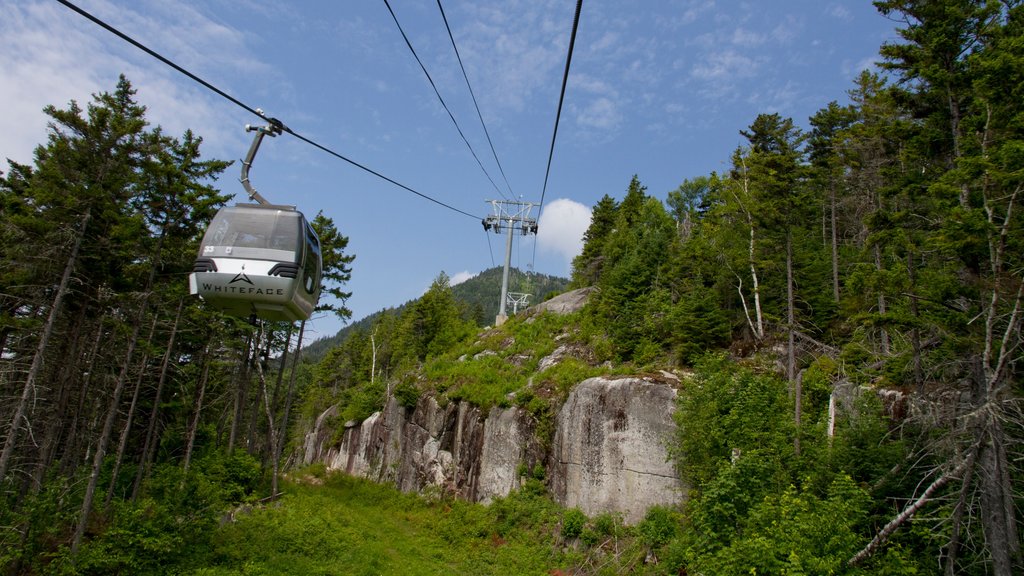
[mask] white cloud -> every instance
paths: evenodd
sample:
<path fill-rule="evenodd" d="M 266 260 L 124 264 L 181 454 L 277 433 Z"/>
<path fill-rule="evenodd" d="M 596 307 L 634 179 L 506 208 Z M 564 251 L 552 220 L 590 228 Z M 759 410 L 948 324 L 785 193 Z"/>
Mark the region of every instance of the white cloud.
<path fill-rule="evenodd" d="M 584 127 L 600 129 L 601 130 L 611 130 L 616 128 L 622 121 L 622 115 L 613 101 L 607 98 L 601 97 L 590 103 L 578 112 L 577 119 L 578 124 Z"/>
<path fill-rule="evenodd" d="M 781 44 L 787 44 L 791 42 L 800 35 L 804 28 L 804 19 L 793 15 L 786 15 L 783 22 L 776 26 L 771 32 L 772 39 Z"/>
<path fill-rule="evenodd" d="M 583 250 L 583 235 L 589 226 L 591 218 L 591 211 L 584 204 L 568 199 L 556 199 L 546 204 L 538 222 L 537 246 L 542 251 L 559 255 L 568 263 Z"/>
<path fill-rule="evenodd" d="M 826 14 L 832 17 L 845 21 L 850 21 L 853 19 L 851 13 L 848 8 L 840 4 L 832 4 L 826 8 Z"/>
<path fill-rule="evenodd" d="M 764 35 L 742 28 L 736 28 L 733 33 L 732 39 L 732 43 L 739 46 L 750 47 L 758 46 L 763 43 L 765 39 Z"/>
<path fill-rule="evenodd" d="M 752 77 L 758 70 L 759 66 L 755 60 L 730 49 L 726 49 L 720 52 L 708 54 L 703 62 L 694 66 L 691 72 L 692 76 L 698 79 L 708 81 L 726 81 L 731 79 Z"/>
<path fill-rule="evenodd" d="M 844 75 L 853 77 L 859 75 L 861 71 L 869 70 L 867 71 L 874 70 L 880 60 L 880 56 L 869 56 L 857 61 L 844 60 L 842 64 L 842 71 Z"/>
<path fill-rule="evenodd" d="M 472 273 L 468 271 L 461 271 L 451 276 L 449 280 L 450 285 L 453 286 L 460 284 L 476 276 L 478 273 Z"/>
<path fill-rule="evenodd" d="M 204 153 L 214 156 L 237 154 L 248 138 L 232 121 L 223 121 L 230 106 L 197 85 L 179 82 L 179 74 L 70 10 L 50 2 L 0 3 L 0 69 L 4 70 L 4 81 L 0 83 L 0 139 L 0 156 L 29 164 L 34 147 L 45 142 L 47 117 L 41 112 L 44 106 L 53 105 L 62 110 L 74 99 L 84 108 L 92 101 L 92 94 L 114 90 L 119 73 L 124 73 L 137 91 L 136 100 L 147 107 L 147 118 L 152 125 L 161 125 L 169 135 L 180 135 L 188 127 L 205 138 Z M 199 75 L 232 73 L 268 73 L 268 68 L 248 55 L 242 33 L 215 23 L 187 5 L 175 8 L 180 27 L 167 25 L 124 6 L 118 7 L 104 1 L 90 4 L 89 11 Z"/>

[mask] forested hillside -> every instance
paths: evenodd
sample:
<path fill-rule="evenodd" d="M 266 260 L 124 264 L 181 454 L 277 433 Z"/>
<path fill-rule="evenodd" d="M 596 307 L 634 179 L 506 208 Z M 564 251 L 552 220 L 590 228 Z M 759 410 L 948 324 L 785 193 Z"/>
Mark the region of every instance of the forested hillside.
<path fill-rule="evenodd" d="M 499 267 L 494 267 L 483 271 L 469 279 L 451 287 L 453 296 L 466 307 L 465 313 L 481 327 L 492 324 L 499 310 L 503 270 Z M 528 273 L 512 268 L 510 272 L 509 291 L 529 295 L 525 302 L 527 306 L 543 301 L 547 295 L 563 291 L 569 283 L 567 279 L 539 273 Z M 303 349 L 303 356 L 310 362 L 319 362 L 328 351 L 348 339 L 353 332 L 369 330 L 382 314 L 400 313 L 410 302 L 396 308 L 379 311 L 342 328 L 336 335 L 314 341 Z M 514 307 L 508 306 L 508 313 L 514 312 Z"/>
<path fill-rule="evenodd" d="M 66 108 L 46 107 L 51 120 L 47 142 L 37 147 L 33 166 L 11 162 L 0 183 L 0 414 L 4 439 L 0 463 L 0 562 L 9 572 L 35 572 L 73 557 L 82 571 L 130 570 L 122 558 L 147 553 L 147 545 L 181 547 L 204 535 L 223 509 L 253 493 L 264 471 L 276 491 L 277 464 L 295 388 L 297 366 L 287 352 L 301 344 L 303 326 L 253 325 L 244 320 L 226 317 L 188 295 L 187 280 L 206 224 L 227 198 L 214 184 L 230 163 L 201 158 L 201 138 L 189 132 L 176 138 L 149 124 L 129 82 L 123 76 L 113 92 L 98 94 L 84 107 L 73 101 Z M 344 286 L 353 257 L 344 253 L 348 240 L 320 213 L 311 220 L 322 241 L 324 290 L 337 298 L 323 308 L 346 318 Z M 159 542 L 119 541 L 120 521 L 147 509 Z M 274 364 L 274 378 L 262 371 Z"/>
<path fill-rule="evenodd" d="M 485 406 L 519 405 L 533 414 L 541 434 L 574 383 L 597 374 L 682 373 L 671 454 L 690 491 L 676 508 L 653 508 L 639 525 L 629 528 L 613 517 L 586 518 L 579 510 L 554 511 L 544 497 L 544 470 L 522 470 L 530 489 L 498 501 L 485 522 L 480 513 L 429 494 L 422 507 L 447 519 L 440 536 L 453 550 L 499 548 L 527 532 L 539 559 L 516 565 L 586 573 L 781 574 L 1021 574 L 1024 413 L 1021 402 L 1024 283 L 1024 5 L 1014 2 L 880 0 L 874 3 L 899 29 L 900 41 L 882 46 L 883 70 L 861 74 L 845 97 L 826 103 L 806 122 L 770 112 L 737 121 L 741 141 L 723 172 L 687 178 L 663 197 L 644 188 L 642 173 L 607 186 L 572 268 L 571 287 L 595 287 L 584 310 L 563 318 L 544 313 L 481 333 L 479 312 L 463 303 L 443 273 L 423 296 L 355 328 L 316 364 L 298 362 L 304 327 L 247 322 L 219 315 L 188 296 L 185 282 L 204 226 L 226 198 L 214 184 L 229 164 L 200 156 L 201 138 L 189 132 L 177 138 L 149 125 L 127 79 L 83 106 L 47 107 L 52 125 L 31 166 L 10 162 L 0 184 L 0 567 L 13 574 L 204 573 L 256 573 L 281 563 L 260 553 L 314 555 L 306 535 L 330 524 L 307 499 L 297 519 L 286 501 L 238 524 L 218 525 L 227 510 L 280 494 L 278 478 L 300 436 L 327 407 L 338 406 L 339 424 L 369 417 L 390 398 L 409 408 L 424 396 Z M 345 236 L 322 214 L 312 220 L 324 244 L 327 289 L 339 297 L 336 313 L 346 317 L 344 286 L 352 263 Z M 576 352 L 562 363 L 538 370 L 538 360 L 560 343 Z M 408 574 L 407 565 L 380 554 L 367 569 Z M 238 559 L 235 547 L 261 537 L 274 538 L 274 547 L 251 546 L 251 558 Z M 338 551 L 358 547 L 362 536 L 340 527 Z M 410 524 L 421 508 L 381 506 Z M 486 566 L 488 555 L 475 554 L 459 566 Z"/>
<path fill-rule="evenodd" d="M 861 73 L 844 102 L 824 103 L 805 128 L 774 112 L 751 119 L 726 171 L 688 179 L 662 199 L 649 193 L 636 174 L 619 201 L 608 194 L 595 206 L 582 253 L 573 262 L 573 287 L 597 287 L 569 341 L 588 350 L 589 367 L 564 370 L 556 379 L 588 376 L 601 364 L 639 371 L 695 365 L 698 385 L 681 389 L 677 464 L 692 488 L 679 538 L 668 544 L 680 569 L 704 573 L 930 572 L 1011 574 L 1020 570 L 1021 340 L 1024 250 L 1020 200 L 1024 179 L 1022 108 L 1024 84 L 1024 12 L 1016 4 L 877 2 L 880 11 L 901 23 L 902 41 L 882 47 L 884 73 Z M 382 406 L 361 382 L 385 375 L 408 404 L 420 393 L 490 403 L 518 402 L 543 420 L 560 398 L 516 368 L 437 356 L 449 347 L 420 349 L 426 378 L 390 363 L 376 373 L 363 355 L 336 349 L 320 366 L 315 383 L 340 391 L 323 399 L 341 404 L 345 418 L 361 419 Z M 471 354 L 504 337 L 515 343 L 504 361 L 513 364 L 551 352 L 542 341 L 532 352 L 512 327 L 466 348 Z M 443 301 L 451 295 L 440 285 L 425 301 Z M 428 329 L 416 333 L 428 339 L 451 332 Z M 706 354 L 728 350 L 730 361 Z"/>

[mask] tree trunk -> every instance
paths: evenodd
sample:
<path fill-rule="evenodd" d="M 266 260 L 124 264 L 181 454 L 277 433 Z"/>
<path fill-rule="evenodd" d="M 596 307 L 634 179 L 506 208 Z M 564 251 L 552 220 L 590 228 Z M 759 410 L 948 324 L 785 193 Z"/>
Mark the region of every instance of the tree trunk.
<path fill-rule="evenodd" d="M 836 207 L 836 195 L 835 186 L 834 182 L 830 188 L 830 210 L 831 244 L 832 272 L 832 278 L 834 302 L 838 304 L 840 300 L 839 267 L 838 242 Z"/>
<path fill-rule="evenodd" d="M 277 433 L 275 429 L 274 416 L 271 404 L 270 395 L 267 388 L 265 375 L 262 369 L 262 362 L 257 362 L 257 368 L 267 425 L 267 433 L 268 441 L 267 445 L 271 447 L 270 452 L 271 458 L 274 452 L 273 447 L 277 446 Z M 277 477 L 278 471 L 278 467 L 275 462 L 273 466 L 272 479 L 272 487 L 270 496 L 272 499 L 276 497 L 278 481 Z M 269 351 L 269 344 L 270 338 L 268 334 L 267 341 L 267 348 Z"/>
<path fill-rule="evenodd" d="M 40 414 L 45 416 L 45 431 L 42 436 L 40 456 L 31 479 L 32 491 L 37 491 L 42 487 L 47 471 L 56 458 L 62 439 L 67 433 L 65 424 L 68 420 L 68 414 L 74 409 L 69 405 L 74 388 L 74 383 L 80 384 L 83 367 L 79 362 L 67 361 L 53 380 L 60 382 L 56 404 L 49 409 L 44 408 Z M 85 336 L 86 332 L 83 326 L 86 320 L 84 306 L 76 316 L 69 334 L 82 335 L 73 339 L 65 338 L 63 346 L 57 350 L 59 357 L 78 360 L 81 356 L 80 349 L 87 340 Z"/>
<path fill-rule="evenodd" d="M 763 339 L 765 334 L 764 329 L 763 317 L 760 299 L 759 283 L 755 263 L 755 232 L 752 225 L 750 231 L 749 256 L 749 262 L 753 287 L 753 292 L 756 322 L 756 329 L 755 333 L 759 341 Z"/>
<path fill-rule="evenodd" d="M 141 301 L 139 316 L 135 321 L 122 364 L 104 422 L 103 428 L 97 444 L 91 472 L 84 497 L 80 517 L 72 541 L 72 554 L 76 554 L 86 529 L 105 455 L 119 410 L 120 399 L 124 389 L 128 372 L 141 327 L 141 322 L 148 304 L 149 296 L 148 291 Z"/>
<path fill-rule="evenodd" d="M 132 490 L 132 501 L 136 500 L 141 488 L 141 484 L 149 469 L 156 443 L 155 436 L 163 388 L 168 374 L 170 358 L 174 347 L 183 309 L 184 299 L 179 299 L 179 304 L 168 342 L 161 364 L 160 374 L 150 415 L 147 426 L 147 431 L 142 453 L 142 460 L 137 471 Z"/>
<path fill-rule="evenodd" d="M 190 421 L 183 465 L 183 479 L 187 477 L 199 425 L 210 364 L 209 349 L 210 345 L 209 340 L 203 350 L 201 374 L 197 386 L 196 398 L 194 402 L 194 406 L 193 417 Z"/>
<path fill-rule="evenodd" d="M 1012 486 L 1010 482 L 1009 462 L 1006 451 L 1006 441 L 1000 421 L 992 417 L 985 428 L 984 443 L 980 450 L 978 468 L 981 502 L 981 522 L 985 537 L 986 547 L 991 555 L 993 574 L 997 576 L 1011 576 L 1014 572 L 1014 559 L 1019 556 L 1020 543 L 1017 531 Z"/>
<path fill-rule="evenodd" d="M 910 336 L 912 351 L 912 373 L 913 379 L 919 393 L 924 393 L 924 383 L 922 357 L 922 345 L 921 341 L 920 330 L 917 322 L 911 329 Z M 914 261 L 913 250 L 909 249 L 907 255 L 907 264 L 908 276 L 911 292 L 916 294 L 917 290 L 917 282 L 916 267 Z M 919 306 L 917 298 L 909 298 L 909 307 L 912 317 L 917 321 L 920 317 Z"/>
<path fill-rule="evenodd" d="M 78 401 L 75 406 L 71 423 L 68 427 L 68 436 L 60 467 L 62 475 L 71 476 L 78 465 L 83 459 L 80 449 L 83 435 L 79 430 L 81 426 L 80 422 L 86 418 L 85 414 L 88 394 L 95 370 L 95 361 L 103 339 L 103 335 L 105 315 L 101 315 L 97 322 L 97 330 L 94 338 L 93 345 L 86 362 L 86 372 L 79 391 Z"/>
<path fill-rule="evenodd" d="M 880 330 L 880 351 L 885 356 L 889 356 L 891 352 L 888 330 L 883 326 Z M 877 298 L 878 314 L 884 316 L 887 312 L 887 305 L 884 291 L 879 291 Z M 880 274 L 883 270 L 881 254 L 881 250 L 876 242 L 873 247 L 875 268 Z"/>
<path fill-rule="evenodd" d="M 149 360 L 149 351 L 154 337 L 157 324 L 157 318 L 155 313 L 147 341 L 146 349 L 139 364 L 139 370 L 132 397 L 119 441 L 114 464 L 108 489 L 104 503 L 108 508 L 115 492 L 117 479 L 127 445 L 143 381 L 146 371 L 146 366 Z"/>
<path fill-rule="evenodd" d="M 252 346 L 252 334 L 247 336 L 246 341 L 238 371 L 236 396 L 235 394 L 233 415 L 229 433 L 228 444 L 228 453 L 232 454 L 234 450 L 236 441 L 246 402 L 249 376 L 248 368 L 249 366 L 249 358 Z"/>
<path fill-rule="evenodd" d="M 278 484 L 279 465 L 285 439 L 287 435 L 288 423 L 294 394 L 295 376 L 297 365 L 301 355 L 301 347 L 304 335 L 305 319 L 300 324 L 299 332 L 296 344 L 296 350 L 293 356 L 291 368 L 289 376 L 289 382 L 282 419 L 281 423 L 279 427 L 280 433 L 274 448 L 273 467 L 272 494 L 277 494 Z"/>
<path fill-rule="evenodd" d="M 281 357 L 280 364 L 276 379 L 271 406 L 272 413 L 276 419 L 276 416 L 280 411 L 281 390 L 283 382 L 283 378 L 287 368 L 287 362 L 291 341 L 291 336 L 294 327 L 294 323 L 289 323 L 286 333 L 285 343 Z M 264 460 L 264 466 L 265 468 L 276 455 L 276 441 L 268 435 L 268 443 L 266 447 L 266 452 Z M 279 430 L 279 434 L 283 433 Z"/>
<path fill-rule="evenodd" d="M 264 407 L 261 403 L 261 399 L 266 400 L 262 404 L 269 406 L 269 397 L 263 399 L 262 395 L 266 394 L 267 390 L 262 390 L 258 393 L 254 394 L 248 422 L 247 449 L 250 455 L 257 456 L 261 445 L 269 445 L 269 442 L 261 443 L 257 441 L 258 429 L 260 425 L 259 412 L 263 411 Z M 263 367 L 269 364 L 269 359 L 271 344 L 271 335 L 265 331 L 265 323 L 261 323 L 260 334 L 266 337 L 254 347 L 257 353 L 254 357 L 253 365 L 260 380 L 261 387 L 265 388 Z M 273 415 L 267 414 L 268 419 Z"/>
<path fill-rule="evenodd" d="M 7 438 L 0 456 L 0 484 L 6 479 L 8 470 L 29 401 L 41 371 L 46 349 L 57 322 L 70 282 L 91 216 L 91 209 L 87 209 L 84 215 L 71 252 L 68 258 L 45 324 L 30 368 L 13 416 Z"/>
<path fill-rule="evenodd" d="M 802 409 L 802 378 L 796 376 L 795 331 L 795 305 L 793 267 L 792 231 L 787 230 L 786 237 L 787 315 L 788 348 L 787 355 L 787 378 L 793 384 L 794 398 L 794 422 L 795 426 L 794 445 L 795 455 L 800 456 L 800 436 Z"/>

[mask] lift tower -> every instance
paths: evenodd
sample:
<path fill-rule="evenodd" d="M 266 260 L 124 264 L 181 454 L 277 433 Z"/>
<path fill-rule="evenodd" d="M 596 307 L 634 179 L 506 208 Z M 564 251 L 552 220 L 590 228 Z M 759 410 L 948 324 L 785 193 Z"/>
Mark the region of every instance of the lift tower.
<path fill-rule="evenodd" d="M 493 230 L 497 235 L 503 231 L 507 231 L 506 250 L 499 312 L 495 320 L 495 325 L 499 326 L 506 321 L 506 301 L 508 294 L 509 271 L 510 265 L 513 233 L 518 230 L 521 235 L 536 234 L 538 230 L 537 220 L 529 216 L 530 212 L 536 203 L 508 200 L 487 200 L 492 206 L 494 213 L 483 219 L 482 224 L 486 232 Z"/>

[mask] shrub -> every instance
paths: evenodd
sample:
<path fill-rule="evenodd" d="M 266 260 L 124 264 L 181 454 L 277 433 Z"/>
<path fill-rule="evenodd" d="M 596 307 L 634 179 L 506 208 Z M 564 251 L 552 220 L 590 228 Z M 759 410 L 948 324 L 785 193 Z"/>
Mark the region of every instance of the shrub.
<path fill-rule="evenodd" d="M 562 524 L 562 537 L 567 540 L 580 537 L 587 523 L 587 516 L 578 508 L 572 508 L 567 510 L 563 513 Z"/>
<path fill-rule="evenodd" d="M 657 548 L 666 544 L 677 535 L 680 521 L 676 514 L 671 509 L 661 506 L 655 506 L 648 510 L 644 518 L 637 527 L 643 542 L 651 548 Z"/>

